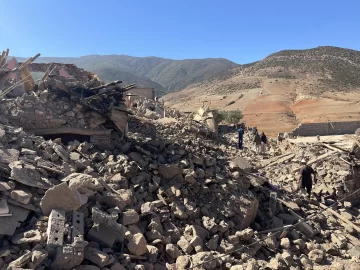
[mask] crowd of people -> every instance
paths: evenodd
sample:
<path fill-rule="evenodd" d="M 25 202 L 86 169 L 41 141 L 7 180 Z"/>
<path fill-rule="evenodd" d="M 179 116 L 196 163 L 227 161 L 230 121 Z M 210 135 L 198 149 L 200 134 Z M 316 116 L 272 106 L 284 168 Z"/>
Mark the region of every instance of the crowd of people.
<path fill-rule="evenodd" d="M 250 141 L 252 141 L 254 145 L 254 149 L 257 154 L 265 154 L 266 152 L 267 145 L 268 141 L 267 137 L 263 131 L 260 135 L 258 132 L 257 127 L 253 127 L 251 131 L 248 127 L 247 131 Z M 237 129 L 238 137 L 238 145 L 239 149 L 243 149 L 243 142 L 245 131 L 245 125 L 241 124 L 239 128 Z"/>

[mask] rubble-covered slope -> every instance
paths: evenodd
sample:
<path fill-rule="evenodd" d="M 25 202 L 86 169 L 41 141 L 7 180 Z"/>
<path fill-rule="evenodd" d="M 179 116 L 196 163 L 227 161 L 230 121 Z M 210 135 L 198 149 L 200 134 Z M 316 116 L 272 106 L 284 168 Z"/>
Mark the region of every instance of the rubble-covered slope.
<path fill-rule="evenodd" d="M 162 107 L 157 101 L 138 101 L 132 112 L 123 107 L 123 88 L 116 82 L 110 85 L 94 81 L 84 83 L 58 75 L 49 77 L 33 91 L 14 98 L 1 99 L 0 150 L 0 269 L 142 269 L 312 269 L 330 266 L 351 267 L 359 264 L 359 226 L 360 216 L 358 212 L 359 165 L 357 144 L 350 150 L 333 149 L 336 145 L 310 144 L 304 148 L 285 142 L 277 144 L 269 139 L 267 153 L 260 155 L 253 152 L 250 132 L 246 133 L 243 150 L 239 150 L 234 142 L 234 131 L 232 127 L 219 128 L 219 137 L 202 121 Z M 54 118 L 63 120 L 54 130 L 74 129 L 78 132 L 93 132 L 100 127 L 104 130 L 125 126 L 123 134 L 117 133 L 111 137 L 111 147 L 104 149 L 82 137 L 74 138 L 54 133 L 52 139 L 32 135 L 33 129 Z M 308 201 L 287 186 L 296 182 L 299 159 L 306 157 L 319 173 L 319 180 L 327 187 L 321 192 L 315 189 L 315 199 Z M 127 113 L 112 117 L 112 109 Z M 330 204 L 340 207 L 338 212 L 326 208 Z M 160 119 L 165 114 L 174 118 Z M 99 116 L 107 120 L 98 122 Z M 5 74 L 15 72 L 8 69 Z"/>

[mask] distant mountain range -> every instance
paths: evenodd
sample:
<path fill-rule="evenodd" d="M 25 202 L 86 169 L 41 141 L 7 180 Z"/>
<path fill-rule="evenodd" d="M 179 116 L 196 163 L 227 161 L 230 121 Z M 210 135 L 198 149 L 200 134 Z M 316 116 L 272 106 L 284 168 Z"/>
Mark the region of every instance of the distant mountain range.
<path fill-rule="evenodd" d="M 290 79 L 317 78 L 305 88 L 318 90 L 331 88 L 342 89 L 346 87 L 360 87 L 360 52 L 355 50 L 326 46 L 305 50 L 284 50 L 270 55 L 262 60 L 250 64 L 240 65 L 228 60 L 220 58 L 174 60 L 156 57 L 135 57 L 124 55 L 90 55 L 79 57 L 40 57 L 35 62 L 45 62 L 72 63 L 83 69 L 96 73 L 104 81 L 122 80 L 126 84 L 136 83 L 140 87 L 154 87 L 159 95 L 181 90 L 193 85 L 203 85 L 211 82 L 220 85 L 224 81 L 234 76 L 241 78 L 241 82 L 233 82 L 225 87 L 223 83 L 219 89 L 213 87 L 212 92 L 223 92 L 258 87 L 264 78 L 285 78 Z M 250 81 L 246 81 L 246 76 L 254 76 Z M 16 58 L 20 61 L 24 61 L 24 58 Z"/>
<path fill-rule="evenodd" d="M 360 51 L 328 46 L 324 46 L 305 50 L 286 50 L 275 53 L 259 61 L 245 65 L 240 65 L 230 70 L 226 74 L 188 86 L 183 90 L 167 94 L 163 98 L 167 105 L 182 110 L 195 111 L 205 102 L 211 104 L 211 108 L 228 110 L 241 109 L 244 115 L 244 120 L 251 125 L 259 127 L 268 133 L 275 136 L 279 132 L 290 131 L 300 123 L 309 122 L 322 122 L 351 121 L 360 119 Z"/>
<path fill-rule="evenodd" d="M 160 93 L 166 93 L 180 90 L 191 84 L 211 79 L 224 74 L 231 69 L 239 65 L 226 59 L 200 59 L 174 60 L 156 57 L 133 57 L 125 55 L 88 55 L 76 58 L 70 57 L 40 57 L 35 61 L 46 63 L 52 62 L 63 63 L 72 63 L 83 69 L 96 73 L 102 80 L 106 81 L 121 80 L 126 84 L 136 83 L 139 87 L 153 87 Z M 21 62 L 25 58 L 16 58 Z"/>

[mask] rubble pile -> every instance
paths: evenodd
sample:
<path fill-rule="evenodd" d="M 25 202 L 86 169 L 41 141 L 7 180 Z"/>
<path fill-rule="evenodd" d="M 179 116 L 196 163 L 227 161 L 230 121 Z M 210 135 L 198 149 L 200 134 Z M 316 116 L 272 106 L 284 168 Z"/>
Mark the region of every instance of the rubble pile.
<path fill-rule="evenodd" d="M 298 165 L 303 158 L 317 171 L 317 184 L 314 190 L 315 194 L 335 194 L 339 200 L 360 188 L 360 183 L 359 178 L 360 174 L 359 159 L 355 156 L 357 143 L 350 143 L 347 147 L 339 146 L 330 142 L 321 142 L 309 144 L 302 143 L 298 145 L 285 140 L 280 147 L 283 155 L 256 165 L 262 168 L 258 170 L 264 173 L 270 179 L 282 188 L 292 193 L 298 186 L 298 177 L 296 177 L 296 173 L 301 165 Z M 356 193 L 350 200 L 355 200 L 360 198 L 360 193 Z M 349 140 L 356 138 L 349 135 Z"/>
<path fill-rule="evenodd" d="M 277 147 L 271 142 L 267 156 L 258 156 L 249 148 L 240 152 L 232 142 L 235 134 L 223 134 L 215 140 L 213 128 L 200 121 L 173 111 L 174 122 L 166 124 L 147 114 L 128 111 L 124 105 L 124 93 L 133 86 L 120 87 L 118 82 L 103 84 L 94 75 L 81 72 L 81 81 L 64 66 L 60 67 L 46 66 L 49 71 L 33 90 L 16 97 L 6 96 L 0 103 L 0 173 L 0 269 L 233 269 L 308 269 L 331 262 L 350 267 L 357 264 L 360 250 L 357 227 L 360 217 L 353 200 L 339 204 L 339 214 L 349 223 L 321 214 L 323 204 L 317 200 L 307 201 L 274 185 L 293 179 L 282 179 L 280 174 L 289 175 L 296 165 L 297 153 L 288 158 L 292 146 Z M 355 189 L 358 178 L 351 179 L 335 167 L 336 173 L 326 172 L 335 181 L 336 175 L 343 175 L 346 182 L 353 181 Z M 312 151 L 324 151 L 323 147 L 314 146 L 304 155 L 311 155 Z M 45 66 L 35 65 L 32 70 L 45 70 Z M 322 166 L 326 171 L 332 165 L 323 161 Z M 15 72 L 5 68 L 5 74 Z"/>

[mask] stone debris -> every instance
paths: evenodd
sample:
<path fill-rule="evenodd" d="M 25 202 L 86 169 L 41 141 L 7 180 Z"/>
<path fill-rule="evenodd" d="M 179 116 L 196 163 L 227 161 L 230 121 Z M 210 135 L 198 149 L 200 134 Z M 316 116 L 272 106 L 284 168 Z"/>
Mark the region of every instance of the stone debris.
<path fill-rule="evenodd" d="M 3 93 L 0 103 L 0 170 L 1 174 L 0 185 L 1 202 L 0 215 L 0 269 L 187 269 L 191 267 L 195 269 L 310 269 L 331 262 L 345 265 L 359 256 L 359 232 L 360 216 L 357 208 L 360 194 L 355 194 L 332 209 L 345 220 L 338 218 L 321 207 L 336 202 L 360 188 L 359 161 L 346 149 L 334 150 L 335 144 L 316 143 L 306 145 L 296 144 L 285 138 L 279 146 L 270 139 L 267 154 L 261 155 L 254 153 L 250 132 L 245 134 L 244 150 L 237 150 L 234 130 L 229 127 L 217 129 L 210 112 L 206 107 L 189 116 L 165 107 L 161 102 L 143 99 L 125 106 L 124 93 L 134 86 L 120 87 L 118 81 L 103 85 L 96 76 L 72 65 L 54 64 L 31 64 L 31 58 L 25 66 L 28 71 L 54 70 L 40 81 L 17 85 L 16 91 Z M 314 194 L 310 202 L 294 190 L 298 177 L 299 160 L 306 157 L 318 173 L 318 182 L 314 187 Z M 21 80 L 21 74 L 6 68 L 0 68 L 0 88 L 12 87 L 8 74 L 15 73 Z M 173 118 L 170 124 L 163 120 L 164 115 Z"/>

